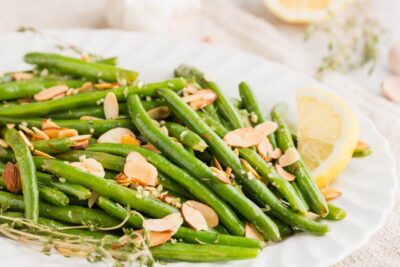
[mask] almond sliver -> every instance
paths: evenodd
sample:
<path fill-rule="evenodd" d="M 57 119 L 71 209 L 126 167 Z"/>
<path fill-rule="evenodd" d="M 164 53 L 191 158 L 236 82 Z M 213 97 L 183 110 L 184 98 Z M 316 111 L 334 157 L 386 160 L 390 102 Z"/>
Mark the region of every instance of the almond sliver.
<path fill-rule="evenodd" d="M 199 231 L 204 230 L 208 230 L 208 227 L 207 222 L 205 218 L 202 213 L 186 203 L 182 204 L 181 212 L 184 219 L 194 230 Z"/>
<path fill-rule="evenodd" d="M 295 148 L 290 148 L 286 150 L 284 155 L 282 155 L 279 159 L 279 166 L 280 164 L 283 168 L 284 167 L 288 166 L 296 162 L 300 159 L 300 156 Z"/>
<path fill-rule="evenodd" d="M 125 135 L 122 135 L 120 142 L 122 144 L 131 144 L 136 146 L 140 146 L 140 140 L 139 140 L 133 135 L 127 134 L 123 134 Z"/>
<path fill-rule="evenodd" d="M 156 168 L 152 164 L 148 163 L 146 159 L 140 154 L 137 152 L 130 152 L 127 157 L 123 172 L 126 176 L 131 179 L 135 179 L 137 181 L 141 184 L 154 186 L 158 184 L 158 178 L 157 180 L 158 173 Z"/>
<path fill-rule="evenodd" d="M 278 159 L 282 154 L 281 150 L 279 148 L 275 148 L 277 149 L 274 149 L 270 155 L 271 158 L 274 159 Z"/>
<path fill-rule="evenodd" d="M 245 237 L 262 241 L 264 241 L 264 239 L 262 235 L 252 224 L 248 223 L 246 223 L 245 228 Z"/>
<path fill-rule="evenodd" d="M 22 72 L 15 72 L 11 74 L 11 78 L 16 81 L 29 80 L 34 78 L 34 75 L 30 73 Z"/>
<path fill-rule="evenodd" d="M 183 101 L 187 103 L 190 102 L 201 99 L 214 101 L 217 99 L 217 95 L 213 90 L 209 89 L 203 89 L 198 91 L 193 94 L 182 98 Z"/>
<path fill-rule="evenodd" d="M 211 170 L 219 180 L 223 182 L 228 184 L 232 184 L 232 182 L 225 172 L 222 170 L 217 169 L 219 168 L 214 167 L 210 167 Z"/>
<path fill-rule="evenodd" d="M 235 147 L 247 148 L 259 144 L 265 137 L 264 135 L 254 129 L 255 128 L 248 127 L 244 128 L 242 128 L 231 131 L 226 134 L 223 139 L 226 144 L 230 146 Z"/>
<path fill-rule="evenodd" d="M 342 195 L 342 193 L 334 188 L 329 187 L 320 190 L 324 197 L 326 201 L 329 201 L 335 199 L 340 196 Z"/>
<path fill-rule="evenodd" d="M 37 101 L 43 101 L 47 100 L 52 99 L 60 95 L 61 95 L 67 91 L 68 91 L 69 87 L 65 85 L 58 85 L 45 89 L 34 95 L 34 99 Z"/>
<path fill-rule="evenodd" d="M 32 129 L 36 134 L 37 135 L 43 139 L 43 140 L 47 140 L 50 139 L 49 136 L 42 131 L 36 127 L 32 127 Z"/>
<path fill-rule="evenodd" d="M 219 223 L 219 218 L 216 212 L 210 207 L 209 206 L 197 201 L 193 200 L 189 200 L 184 203 L 194 208 L 200 212 L 204 217 L 206 221 L 209 228 L 212 228 L 218 225 Z"/>
<path fill-rule="evenodd" d="M 174 232 L 172 231 L 165 231 L 163 232 L 150 232 L 149 241 L 149 247 L 153 247 L 158 246 L 164 244 L 170 240 L 174 234 Z"/>
<path fill-rule="evenodd" d="M 292 181 L 295 180 L 296 177 L 290 173 L 286 171 L 278 164 L 276 164 L 275 167 L 276 170 L 279 175 L 283 178 L 288 181 Z"/>
<path fill-rule="evenodd" d="M 48 158 L 54 159 L 55 157 L 52 156 L 44 152 L 34 149 L 32 153 L 33 154 L 36 156 L 38 156 Z"/>
<path fill-rule="evenodd" d="M 258 153 L 264 160 L 268 160 L 270 155 L 273 151 L 273 148 L 271 144 L 268 139 L 269 138 L 265 138 L 256 146 L 257 148 Z"/>
<path fill-rule="evenodd" d="M 118 100 L 114 92 L 108 92 L 104 100 L 104 104 L 103 105 L 105 117 L 107 119 L 114 119 L 118 118 L 119 114 L 119 107 Z"/>
<path fill-rule="evenodd" d="M 171 231 L 175 233 L 180 226 L 182 225 L 183 221 L 183 219 L 180 213 L 172 213 L 164 217 L 157 219 L 148 219 L 144 220 L 143 224 L 143 228 L 150 231 L 157 232 Z"/>
<path fill-rule="evenodd" d="M 41 124 L 42 130 L 44 130 L 50 128 L 60 128 L 60 126 L 59 126 L 55 123 L 49 119 L 43 119 L 42 122 L 42 126 Z"/>
<path fill-rule="evenodd" d="M 33 145 L 26 136 L 20 129 L 18 132 L 18 133 L 23 140 L 24 142 L 30 149 L 32 151 L 34 150 L 34 146 Z"/>
<path fill-rule="evenodd" d="M 135 136 L 133 132 L 130 129 L 119 127 L 112 129 L 104 133 L 98 138 L 97 143 L 114 143 L 118 144 L 122 142 L 121 141 L 122 136 L 126 135 L 130 135 Z"/>
<path fill-rule="evenodd" d="M 77 136 L 79 135 L 77 130 L 73 129 L 60 129 L 58 133 L 58 138 L 71 137 Z"/>
<path fill-rule="evenodd" d="M 256 126 L 255 127 L 254 129 L 259 132 L 265 136 L 267 136 L 275 132 L 275 131 L 278 127 L 277 123 L 276 123 L 272 121 L 267 121 L 265 122 L 260 124 Z"/>

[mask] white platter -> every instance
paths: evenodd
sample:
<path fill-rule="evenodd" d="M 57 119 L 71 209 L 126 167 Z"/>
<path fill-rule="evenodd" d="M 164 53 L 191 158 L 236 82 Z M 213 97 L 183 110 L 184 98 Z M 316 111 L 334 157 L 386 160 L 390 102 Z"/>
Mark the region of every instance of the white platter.
<path fill-rule="evenodd" d="M 294 111 L 295 90 L 300 88 L 321 85 L 312 79 L 280 65 L 272 63 L 254 55 L 193 42 L 180 42 L 145 34 L 106 30 L 99 31 L 85 30 L 72 30 L 70 31 L 52 31 L 50 35 L 59 37 L 54 38 L 44 38 L 37 34 L 25 33 L 0 34 L 0 71 L 19 70 L 29 67 L 22 60 L 23 55 L 30 51 L 49 51 L 60 52 L 53 46 L 62 42 L 58 38 L 82 48 L 86 51 L 107 56 L 118 56 L 120 66 L 137 70 L 141 73 L 140 79 L 144 81 L 153 81 L 170 77 L 174 68 L 182 63 L 187 63 L 198 67 L 217 80 L 226 93 L 237 96 L 237 84 L 242 81 L 247 81 L 255 90 L 259 101 L 267 112 L 275 102 L 285 101 L 291 106 L 290 119 L 295 120 Z M 300 234 L 279 243 L 267 246 L 255 260 L 247 261 L 231 262 L 225 266 L 266 266 L 277 267 L 298 266 L 305 267 L 328 266 L 337 262 L 364 244 L 382 225 L 394 202 L 394 197 L 397 186 L 397 179 L 395 173 L 395 164 L 384 138 L 375 128 L 369 119 L 357 111 L 361 130 L 361 139 L 369 143 L 374 151 L 373 155 L 365 159 L 353 159 L 346 169 L 338 178 L 334 186 L 344 194 L 336 203 L 347 211 L 348 217 L 340 222 L 329 222 L 332 231 L 323 237 Z M 79 259 L 68 259 L 58 255 L 46 256 L 7 239 L 0 238 L 0 266 L 24 266 L 36 267 L 59 266 L 95 266 Z M 225 264 L 196 264 L 196 266 L 222 266 Z M 187 263 L 173 264 L 173 266 L 191 266 Z M 63 53 L 73 54 L 65 50 Z"/>

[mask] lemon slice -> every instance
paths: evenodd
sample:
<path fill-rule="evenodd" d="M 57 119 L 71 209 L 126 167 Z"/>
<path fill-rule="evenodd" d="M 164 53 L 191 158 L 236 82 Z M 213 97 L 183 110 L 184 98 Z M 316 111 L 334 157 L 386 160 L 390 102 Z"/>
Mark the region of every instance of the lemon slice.
<path fill-rule="evenodd" d="M 313 177 L 320 188 L 327 186 L 346 166 L 352 157 L 353 150 L 356 146 L 359 135 L 359 130 L 358 121 L 352 110 L 342 99 L 326 90 L 314 88 L 309 88 L 297 91 L 297 106 L 299 117 L 299 123 L 297 132 L 298 144 L 298 149 L 304 160 L 306 165 L 310 168 Z"/>
<path fill-rule="evenodd" d="M 275 15 L 284 21 L 292 23 L 316 23 L 325 21 L 333 15 L 338 13 L 343 10 L 345 6 L 354 0 L 263 0 L 267 8 Z"/>

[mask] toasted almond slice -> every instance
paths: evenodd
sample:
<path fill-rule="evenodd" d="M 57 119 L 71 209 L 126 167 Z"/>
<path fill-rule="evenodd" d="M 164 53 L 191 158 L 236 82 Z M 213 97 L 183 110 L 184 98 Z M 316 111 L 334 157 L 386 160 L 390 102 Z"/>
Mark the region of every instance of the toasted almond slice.
<path fill-rule="evenodd" d="M 240 163 L 241 162 L 243 167 L 245 167 L 243 168 L 252 174 L 252 175 L 258 179 L 261 179 L 261 177 L 257 172 L 246 160 L 242 159 L 240 159 Z"/>
<path fill-rule="evenodd" d="M 23 104 L 32 102 L 31 99 L 27 98 L 19 98 L 21 99 L 17 99 L 17 103 L 19 104 Z"/>
<path fill-rule="evenodd" d="M 216 158 L 216 157 L 213 156 L 212 159 L 213 164 L 217 169 L 222 170 L 223 170 L 223 169 L 219 162 Z"/>
<path fill-rule="evenodd" d="M 6 148 L 8 148 L 10 146 L 5 140 L 0 138 L 0 146 Z"/>
<path fill-rule="evenodd" d="M 22 124 L 19 124 L 18 128 L 24 132 L 29 135 L 34 135 L 34 132 L 26 126 Z"/>
<path fill-rule="evenodd" d="M 360 140 L 357 142 L 356 149 L 360 149 L 360 150 L 364 149 L 368 149 L 369 147 L 369 145 L 363 141 Z"/>
<path fill-rule="evenodd" d="M 34 150 L 34 146 L 33 145 L 26 136 L 20 129 L 18 132 L 18 133 L 25 143 L 30 149 L 32 151 Z"/>
<path fill-rule="evenodd" d="M 77 130 L 73 129 L 61 129 L 58 133 L 58 138 L 71 137 L 78 136 L 79 134 Z"/>
<path fill-rule="evenodd" d="M 276 123 L 272 121 L 267 121 L 265 122 L 260 124 L 256 126 L 255 127 L 254 129 L 259 132 L 265 136 L 267 136 L 275 132 L 275 131 L 278 127 L 277 123 Z"/>
<path fill-rule="evenodd" d="M 81 141 L 76 141 L 74 145 L 70 148 L 77 150 L 79 150 L 87 148 L 89 144 L 89 140 L 83 140 Z"/>
<path fill-rule="evenodd" d="M 104 133 L 98 138 L 97 143 L 121 143 L 121 139 L 124 135 L 128 135 L 135 136 L 133 132 L 130 129 L 119 127 L 112 129 Z"/>
<path fill-rule="evenodd" d="M 183 221 L 183 219 L 180 213 L 172 213 L 168 215 L 159 219 L 148 219 L 144 220 L 143 224 L 143 228 L 150 231 L 157 232 L 172 231 L 175 233 L 180 226 L 182 225 Z"/>
<path fill-rule="evenodd" d="M 198 88 L 192 84 L 188 84 L 187 86 L 183 88 L 183 92 L 187 94 L 187 95 L 191 95 L 196 93 L 197 91 L 198 93 Z"/>
<path fill-rule="evenodd" d="M 133 135 L 127 134 L 123 134 L 125 135 L 122 135 L 120 142 L 122 144 L 131 144 L 136 146 L 140 146 L 140 140 L 139 140 Z"/>
<path fill-rule="evenodd" d="M 268 139 L 269 138 L 265 138 L 258 144 L 257 145 L 257 150 L 259 155 L 265 160 L 269 161 L 270 154 L 272 154 L 273 150 L 273 148 L 271 144 Z"/>
<path fill-rule="evenodd" d="M 198 91 L 193 94 L 182 98 L 183 101 L 187 103 L 190 102 L 201 99 L 214 101 L 217 99 L 217 95 L 216 94 L 213 90 L 209 89 L 203 89 Z"/>
<path fill-rule="evenodd" d="M 170 109 L 166 106 L 160 106 L 155 108 L 154 108 L 147 111 L 147 113 L 152 119 L 156 120 L 160 120 L 165 119 L 170 116 Z"/>
<path fill-rule="evenodd" d="M 252 224 L 248 223 L 246 223 L 245 228 L 245 237 L 262 241 L 264 241 L 264 239 L 262 235 Z"/>
<path fill-rule="evenodd" d="M 47 128 L 43 130 L 42 131 L 50 138 L 58 138 L 59 136 L 59 132 L 64 128 L 60 128 L 56 127 L 58 128 Z"/>
<path fill-rule="evenodd" d="M 53 100 L 62 98 L 66 96 L 66 94 L 64 93 L 60 93 L 62 94 L 59 94 L 51 98 Z"/>
<path fill-rule="evenodd" d="M 32 152 L 32 154 L 36 155 L 37 156 L 48 158 L 54 159 L 55 157 L 52 156 L 46 153 L 39 150 L 34 149 Z"/>
<path fill-rule="evenodd" d="M 92 158 L 85 158 L 80 162 L 72 162 L 70 163 L 71 165 L 96 176 L 104 178 L 105 174 L 104 168 L 103 167 L 101 163 L 96 160 Z"/>
<path fill-rule="evenodd" d="M 269 156 L 273 159 L 278 159 L 282 154 L 281 150 L 278 148 L 276 148 L 276 150 L 275 148 Z"/>
<path fill-rule="evenodd" d="M 158 246 L 164 244 L 170 240 L 174 234 L 174 232 L 172 231 L 165 231 L 163 232 L 151 232 L 149 238 L 149 247 L 153 247 Z"/>
<path fill-rule="evenodd" d="M 226 134 L 223 139 L 226 144 L 230 146 L 237 147 L 245 148 L 249 147 L 254 146 L 260 143 L 265 137 L 264 135 L 250 127 L 245 127 L 247 128 L 242 128 L 231 131 Z"/>
<path fill-rule="evenodd" d="M 88 116 L 84 115 L 86 116 L 82 116 L 78 119 L 82 120 L 86 120 L 90 121 L 97 120 L 102 120 L 102 118 L 100 118 L 92 116 Z"/>
<path fill-rule="evenodd" d="M 36 127 L 32 127 L 32 129 L 38 137 L 43 138 L 41 139 L 46 140 L 50 139 L 45 133 Z"/>
<path fill-rule="evenodd" d="M 96 202 L 99 197 L 99 194 L 93 191 L 91 194 L 91 195 L 88 200 L 88 208 L 92 208 L 93 206 Z"/>
<path fill-rule="evenodd" d="M 95 84 L 94 87 L 97 89 L 102 90 L 111 89 L 119 85 L 117 84 L 119 83 L 97 83 L 99 84 Z"/>
<path fill-rule="evenodd" d="M 227 174 L 222 170 L 220 170 L 214 167 L 210 167 L 211 171 L 214 173 L 217 178 L 223 182 L 228 184 L 232 184 L 232 180 L 231 182 L 229 175 L 228 177 Z"/>
<path fill-rule="evenodd" d="M 296 177 L 290 173 L 285 171 L 279 164 L 276 164 L 275 167 L 276 170 L 281 177 L 288 181 L 292 181 L 295 180 Z"/>
<path fill-rule="evenodd" d="M 34 95 L 34 99 L 37 101 L 43 101 L 47 100 L 52 99 L 66 92 L 69 88 L 68 86 L 64 85 L 58 85 L 45 89 Z"/>
<path fill-rule="evenodd" d="M 289 166 L 290 165 L 296 162 L 300 159 L 300 156 L 295 148 L 290 148 L 286 150 L 284 155 L 282 155 L 279 159 L 279 165 L 283 167 Z"/>
<path fill-rule="evenodd" d="M 389 77 L 384 80 L 381 85 L 381 91 L 384 97 L 389 100 L 395 102 L 400 102 L 400 77 L 398 76 L 391 76 L 393 77 Z"/>
<path fill-rule="evenodd" d="M 34 78 L 34 75 L 30 73 L 22 72 L 15 72 L 10 75 L 12 79 L 16 81 L 29 80 Z"/>
<path fill-rule="evenodd" d="M 210 207 L 209 206 L 197 201 L 193 200 L 188 200 L 190 201 L 187 201 L 183 204 L 187 204 L 192 207 L 201 212 L 205 219 L 209 228 L 212 228 L 218 225 L 219 221 L 219 218 L 216 212 Z"/>
<path fill-rule="evenodd" d="M 158 173 L 156 168 L 152 164 L 148 163 L 146 159 L 140 154 L 136 152 L 132 152 L 127 155 L 125 166 L 124 164 L 124 173 L 128 178 L 133 179 L 144 185 L 149 185 L 154 186 L 158 184 L 158 178 L 157 180 Z"/>
<path fill-rule="evenodd" d="M 232 174 L 232 168 L 228 167 L 227 167 L 225 171 L 227 177 L 230 177 Z"/>
<path fill-rule="evenodd" d="M 44 130 L 50 128 L 62 128 L 59 126 L 51 120 L 49 119 L 43 119 L 42 122 L 42 130 Z"/>
<path fill-rule="evenodd" d="M 208 227 L 207 222 L 205 218 L 202 213 L 188 204 L 187 203 L 183 203 L 182 205 L 181 212 L 184 219 L 193 229 L 197 231 L 204 230 L 208 230 Z"/>
<path fill-rule="evenodd" d="M 148 150 L 155 152 L 159 154 L 162 152 L 160 151 L 152 144 L 149 143 L 147 144 L 140 146 Z"/>
<path fill-rule="evenodd" d="M 320 190 L 324 197 L 326 201 L 329 201 L 337 198 L 343 194 L 339 191 L 333 188 L 329 187 L 325 188 Z"/>
<path fill-rule="evenodd" d="M 211 104 L 215 101 L 214 100 L 200 99 L 192 101 L 188 104 L 195 110 L 202 109 Z"/>
<path fill-rule="evenodd" d="M 77 141 L 76 142 L 89 140 L 92 136 L 93 135 L 87 134 L 85 135 L 79 135 L 68 138 L 73 141 Z"/>
<path fill-rule="evenodd" d="M 107 119 L 114 119 L 118 118 L 119 114 L 119 109 L 118 100 L 114 92 L 108 92 L 104 100 L 104 104 L 103 105 L 105 117 Z"/>
<path fill-rule="evenodd" d="M 78 89 L 79 92 L 82 92 L 90 90 L 94 88 L 93 84 L 91 82 L 87 82 L 85 83 L 79 88 Z"/>
<path fill-rule="evenodd" d="M 127 176 L 126 178 L 126 175 L 122 172 L 120 173 L 114 178 L 117 182 L 117 183 L 122 185 L 125 186 L 129 186 L 131 182 L 131 178 L 130 180 Z"/>
<path fill-rule="evenodd" d="M 161 132 L 167 136 L 169 135 L 169 134 L 168 130 L 166 126 L 161 126 L 163 127 L 160 127 Z"/>

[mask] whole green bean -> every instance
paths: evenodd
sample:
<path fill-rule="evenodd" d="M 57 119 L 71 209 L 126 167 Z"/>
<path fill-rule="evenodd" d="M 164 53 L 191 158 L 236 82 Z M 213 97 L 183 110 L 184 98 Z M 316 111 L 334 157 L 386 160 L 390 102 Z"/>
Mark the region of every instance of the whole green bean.
<path fill-rule="evenodd" d="M 306 199 L 311 209 L 316 213 L 323 217 L 325 217 L 329 212 L 326 201 L 311 176 L 310 172 L 306 166 L 303 160 L 300 158 L 299 160 L 287 167 L 290 173 L 293 173 L 296 177 L 295 183 L 297 184 L 301 192 Z M 290 148 L 295 148 L 290 132 L 288 128 L 281 115 L 281 105 L 276 105 L 271 112 L 271 116 L 274 121 L 278 124 L 278 128 L 275 133 L 277 143 L 279 147 L 283 152 Z"/>
<path fill-rule="evenodd" d="M 155 96 L 155 91 L 159 88 L 166 87 L 175 90 L 181 90 L 186 84 L 185 79 L 173 79 L 155 83 L 151 83 L 140 86 L 121 87 L 114 89 L 91 92 L 86 92 L 57 99 L 40 102 L 31 103 L 6 107 L 0 107 L 0 116 L 25 117 L 44 116 L 50 113 L 84 107 L 93 106 L 101 103 L 101 102 L 109 92 L 113 92 L 119 101 L 123 101 L 129 93 L 134 93 L 143 96 Z"/>
<path fill-rule="evenodd" d="M 128 97 L 128 105 L 129 113 L 134 123 L 143 136 L 159 149 L 164 154 L 198 178 L 207 185 L 218 194 L 232 205 L 236 207 L 239 211 L 256 225 L 261 231 L 266 239 L 271 237 L 271 240 L 279 240 L 279 232 L 276 226 L 256 205 L 246 198 L 232 186 L 220 181 L 214 174 L 208 166 L 203 163 L 173 141 L 167 136 L 154 124 L 141 105 L 139 97 L 133 94 Z M 193 110 L 181 100 L 182 103 L 196 116 L 196 120 L 201 121 Z M 170 99 L 163 94 L 166 91 L 162 90 L 161 96 L 170 104 Z M 202 132 L 197 132 L 200 136 L 204 136 Z M 206 140 L 209 141 L 208 138 L 212 138 L 212 136 L 207 136 Z M 167 91 L 173 93 L 179 99 L 175 92 Z M 244 209 L 240 208 L 239 206 L 243 207 Z"/>
<path fill-rule="evenodd" d="M 259 124 L 265 122 L 265 118 L 258 103 L 257 102 L 256 98 L 252 90 L 248 84 L 242 81 L 239 85 L 239 92 L 244 106 L 251 114 L 252 112 L 257 116 L 257 120 L 256 124 Z M 274 134 L 269 134 L 268 139 L 274 149 L 276 148 L 276 142 Z"/>
<path fill-rule="evenodd" d="M 257 240 L 241 237 L 233 236 L 222 234 L 217 234 L 213 232 L 209 231 L 195 231 L 182 225 L 174 235 L 174 238 L 181 239 L 185 242 L 199 244 L 205 243 L 212 244 L 217 244 L 231 246 L 252 247 L 257 248 L 261 248 L 264 243 Z M 98 197 L 97 203 L 102 209 L 116 218 L 121 220 L 125 219 L 128 213 L 127 209 L 113 202 L 108 199 L 103 197 Z M 134 214 L 126 221 L 135 228 L 142 228 L 143 218 L 140 214 Z"/>
<path fill-rule="evenodd" d="M 36 222 L 39 215 L 39 194 L 35 167 L 30 150 L 22 138 L 15 129 L 11 128 L 6 130 L 5 135 L 5 139 L 10 145 L 14 153 L 20 175 L 24 200 L 26 206 L 25 213 L 26 218 L 32 220 Z"/>
<path fill-rule="evenodd" d="M 44 160 L 43 169 L 54 174 L 64 178 L 68 181 L 80 184 L 96 192 L 100 195 L 108 197 L 122 204 L 129 205 L 136 210 L 141 211 L 153 217 L 161 217 L 177 211 L 175 208 L 167 204 L 152 196 L 147 196 L 139 194 L 136 190 L 130 189 L 120 185 L 114 182 L 88 173 L 61 161 L 55 160 Z"/>
<path fill-rule="evenodd" d="M 86 208 L 78 206 L 56 206 L 40 202 L 39 208 L 41 216 L 61 221 L 66 223 L 77 224 L 75 225 L 89 224 L 101 227 L 112 227 L 118 225 L 119 221 L 110 216 L 106 213 L 100 210 Z M 0 191 L 0 206 L 8 209 L 12 211 L 24 211 L 25 207 L 24 202 L 22 196 L 6 192 Z"/>
<path fill-rule="evenodd" d="M 62 192 L 57 189 L 41 184 L 38 185 L 39 194 L 40 198 L 51 204 L 59 206 L 67 206 L 69 203 L 69 198 Z"/>
<path fill-rule="evenodd" d="M 171 244 L 173 243 L 168 243 L 163 245 L 156 247 L 151 248 L 150 250 L 154 258 L 161 260 L 173 261 L 174 260 L 193 262 L 213 262 L 234 260 L 255 258 L 260 250 L 255 248 L 236 247 L 217 245 L 202 245 L 179 243 Z"/>
<path fill-rule="evenodd" d="M 327 216 L 324 219 L 337 221 L 342 220 L 346 217 L 346 212 L 342 209 L 331 203 L 328 203 L 329 212 Z"/>
<path fill-rule="evenodd" d="M 203 151 L 207 148 L 207 144 L 206 143 L 202 138 L 187 128 L 177 123 L 171 122 L 166 122 L 165 125 L 167 127 L 168 131 L 169 134 L 177 139 L 184 145 L 197 151 Z"/>
<path fill-rule="evenodd" d="M 118 68 L 108 64 L 97 63 L 91 62 L 86 62 L 82 60 L 74 58 L 64 56 L 56 54 L 32 52 L 25 55 L 24 60 L 28 63 L 38 65 L 42 67 L 56 68 L 64 73 L 70 74 L 79 77 L 83 77 L 88 79 L 113 82 L 120 81 L 124 81 L 131 85 L 136 79 L 139 73 L 124 69 Z"/>
<path fill-rule="evenodd" d="M 204 88 L 208 88 L 214 91 L 217 95 L 217 100 L 215 101 L 217 109 L 230 124 L 234 128 L 243 128 L 244 126 L 242 121 L 241 116 L 238 111 L 233 105 L 221 91 L 215 82 L 205 79 L 204 74 L 198 70 L 192 67 L 184 65 L 180 65 L 175 71 L 175 76 L 182 77 L 188 79 L 194 78 L 198 84 L 199 84 Z"/>

